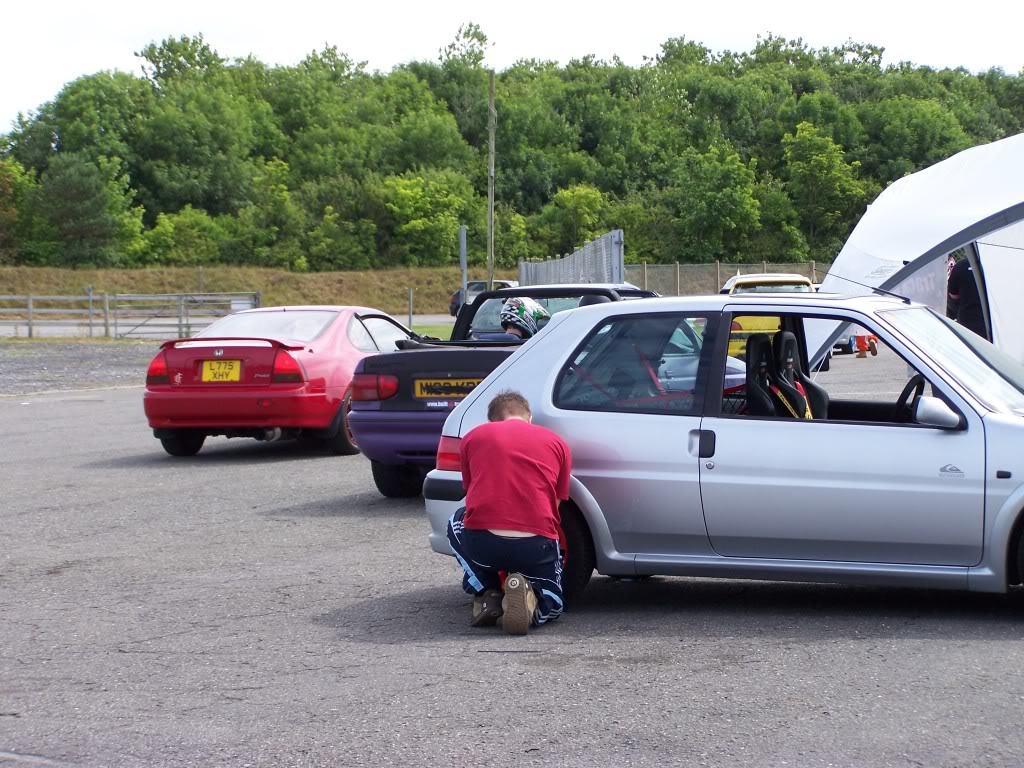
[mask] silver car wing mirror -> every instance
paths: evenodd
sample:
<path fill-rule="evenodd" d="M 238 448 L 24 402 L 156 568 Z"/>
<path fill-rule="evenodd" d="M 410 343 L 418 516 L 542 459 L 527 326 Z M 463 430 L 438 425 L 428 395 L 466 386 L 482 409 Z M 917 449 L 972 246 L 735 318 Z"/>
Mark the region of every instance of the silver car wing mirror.
<path fill-rule="evenodd" d="M 942 400 L 936 397 L 921 395 L 916 400 L 914 408 L 914 421 L 919 424 L 949 429 L 959 428 L 961 424 L 961 417 L 955 412 Z"/>

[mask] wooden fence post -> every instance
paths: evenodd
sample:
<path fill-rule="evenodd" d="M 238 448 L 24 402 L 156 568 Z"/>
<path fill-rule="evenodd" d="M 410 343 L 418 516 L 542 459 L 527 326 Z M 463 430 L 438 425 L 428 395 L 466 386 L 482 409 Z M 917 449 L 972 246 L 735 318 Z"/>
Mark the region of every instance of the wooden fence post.
<path fill-rule="evenodd" d="M 109 294 L 104 291 L 103 298 L 103 312 L 104 334 L 106 338 L 110 338 L 110 328 L 109 315 L 110 311 L 109 304 Z"/>
<path fill-rule="evenodd" d="M 27 331 L 29 339 L 33 337 L 33 296 L 28 294 L 27 301 Z"/>

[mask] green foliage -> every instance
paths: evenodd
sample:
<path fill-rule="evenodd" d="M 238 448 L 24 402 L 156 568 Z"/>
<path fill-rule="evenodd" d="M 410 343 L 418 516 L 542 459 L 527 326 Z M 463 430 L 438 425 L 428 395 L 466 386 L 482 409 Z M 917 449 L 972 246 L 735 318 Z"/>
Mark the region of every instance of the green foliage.
<path fill-rule="evenodd" d="M 157 218 L 156 225 L 145 233 L 146 245 L 146 258 L 149 263 L 170 266 L 201 265 L 217 262 L 227 237 L 222 225 L 203 211 L 187 205 L 180 211 L 171 214 L 161 213 Z"/>
<path fill-rule="evenodd" d="M 292 66 L 270 66 L 252 58 L 226 60 L 199 37 L 168 38 L 140 50 L 142 76 L 102 71 L 79 77 L 0 136 L 0 263 L 141 266 L 229 263 L 319 271 L 456 263 L 458 225 L 468 226 L 470 262 L 482 264 L 486 251 L 488 37 L 478 25 L 467 22 L 433 61 L 410 62 L 387 72 L 373 72 L 330 45 Z M 686 37 L 667 40 L 658 56 L 638 67 L 588 56 L 566 64 L 524 59 L 497 74 L 496 256 L 499 266 L 564 253 L 612 228 L 622 228 L 631 262 L 831 260 L 872 197 L 889 183 L 965 148 L 1024 131 L 1024 75 L 882 64 L 883 49 L 860 41 L 815 50 L 802 41 L 767 35 L 748 52 L 716 52 Z"/>
<path fill-rule="evenodd" d="M 755 176 L 753 163 L 745 164 L 736 152 L 724 146 L 712 146 L 705 154 L 691 148 L 683 153 L 673 175 L 673 185 L 665 196 L 672 216 L 673 228 L 682 261 L 701 262 L 720 260 L 742 261 L 746 259 L 745 251 L 750 237 L 760 226 L 760 206 L 754 195 Z"/>
<path fill-rule="evenodd" d="M 126 266 L 138 262 L 146 249 L 142 235 L 142 209 L 131 205 L 132 196 L 126 175 L 119 175 L 118 159 L 100 158 L 98 164 L 89 161 L 84 155 L 64 151 L 53 157 L 28 205 L 42 221 L 39 228 L 40 240 L 35 243 L 27 262 L 80 267 Z"/>
<path fill-rule="evenodd" d="M 808 240 L 812 247 L 830 239 L 840 241 L 848 226 L 848 222 L 861 210 L 868 197 L 868 187 L 856 178 L 859 162 L 849 164 L 844 160 L 842 149 L 827 136 L 823 136 L 812 124 L 804 122 L 797 125 L 795 134 L 787 134 L 783 139 L 786 173 L 786 187 L 795 205 Z"/>
<path fill-rule="evenodd" d="M 534 234 L 542 249 L 541 258 L 551 258 L 570 253 L 587 242 L 601 235 L 604 231 L 604 222 L 609 203 L 607 196 L 594 186 L 587 184 L 579 184 L 558 191 L 551 201 L 532 222 Z"/>
<path fill-rule="evenodd" d="M 388 215 L 389 246 L 385 255 L 390 263 L 411 266 L 439 266 L 458 262 L 458 228 L 461 222 L 472 216 L 474 197 L 471 182 L 464 176 L 452 171 L 424 171 L 419 174 L 408 173 L 402 176 L 390 176 L 384 179 L 380 188 L 380 198 Z"/>

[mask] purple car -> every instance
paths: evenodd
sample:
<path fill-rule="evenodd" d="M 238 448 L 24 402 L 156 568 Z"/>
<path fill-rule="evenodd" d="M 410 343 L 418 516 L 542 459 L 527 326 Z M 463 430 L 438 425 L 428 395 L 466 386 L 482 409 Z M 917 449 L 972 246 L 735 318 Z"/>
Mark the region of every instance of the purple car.
<path fill-rule="evenodd" d="M 530 297 L 545 307 L 550 314 L 576 308 L 585 296 L 598 297 L 600 301 L 615 301 L 658 296 L 653 292 L 626 285 L 579 284 L 573 285 L 513 287 L 482 293 L 459 312 L 450 341 L 439 341 L 420 338 L 396 343 L 401 351 L 368 357 L 358 363 L 353 380 L 348 426 L 361 453 L 370 459 L 373 477 L 378 490 L 386 497 L 411 497 L 420 494 L 425 474 L 433 468 L 444 421 L 457 404 L 524 341 L 512 340 L 501 329 L 498 318 L 503 301 L 511 297 Z"/>

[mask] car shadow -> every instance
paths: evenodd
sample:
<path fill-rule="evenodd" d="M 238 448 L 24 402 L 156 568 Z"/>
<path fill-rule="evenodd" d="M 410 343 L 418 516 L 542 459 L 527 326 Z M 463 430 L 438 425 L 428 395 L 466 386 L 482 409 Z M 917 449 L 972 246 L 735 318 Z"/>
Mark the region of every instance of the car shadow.
<path fill-rule="evenodd" d="M 313 442 L 297 441 L 285 441 L 269 443 L 246 439 L 237 439 L 208 443 L 197 455 L 190 457 L 173 457 L 165 453 L 158 443 L 154 442 L 154 449 L 145 453 L 129 456 L 113 457 L 87 463 L 81 466 L 89 468 L 144 468 L 174 466 L 193 466 L 207 464 L 221 465 L 288 462 L 320 459 L 338 461 L 366 461 L 359 456 L 335 456 L 328 453 L 324 447 Z"/>
<path fill-rule="evenodd" d="M 354 518 L 365 519 L 376 516 L 392 519 L 399 518 L 424 518 L 424 502 L 422 497 L 406 498 L 385 498 L 374 490 L 369 490 L 343 496 L 316 500 L 300 504 L 259 511 L 259 516 L 267 518 L 296 517 L 323 518 Z"/>
<path fill-rule="evenodd" d="M 660 577 L 644 581 L 628 582 L 597 576 L 588 587 L 583 600 L 569 609 L 563 618 L 536 634 L 563 643 L 600 636 L 651 636 L 698 640 L 749 637 L 803 641 L 879 639 L 969 639 L 973 641 L 1024 640 L 1024 592 L 999 595 L 851 586 Z M 385 645 L 474 638 L 487 642 L 494 639 L 490 633 L 468 627 L 470 598 L 461 592 L 454 568 L 451 583 L 372 597 L 316 617 L 315 623 L 334 629 L 345 640 Z"/>

